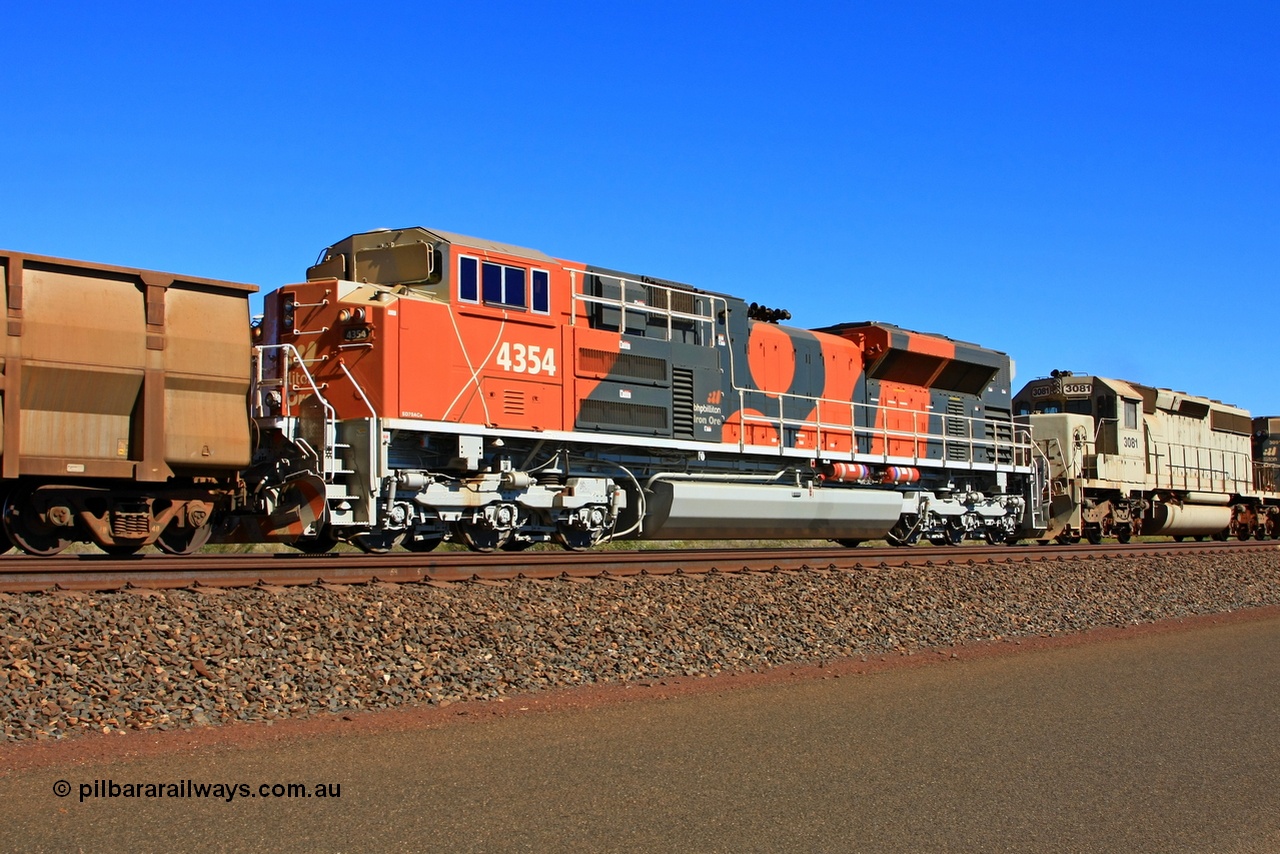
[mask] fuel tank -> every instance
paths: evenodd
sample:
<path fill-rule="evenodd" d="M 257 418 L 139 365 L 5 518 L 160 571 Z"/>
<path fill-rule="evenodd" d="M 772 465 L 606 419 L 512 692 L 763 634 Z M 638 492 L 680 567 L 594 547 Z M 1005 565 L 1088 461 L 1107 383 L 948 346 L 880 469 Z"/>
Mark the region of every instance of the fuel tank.
<path fill-rule="evenodd" d="M 1194 504 L 1161 504 L 1152 509 L 1152 524 L 1143 526 L 1143 534 L 1180 536 L 1187 535 L 1208 535 L 1220 532 L 1227 528 L 1231 521 L 1232 513 L 1230 506 L 1217 506 Z"/>
<path fill-rule="evenodd" d="M 657 481 L 647 497 L 647 510 L 641 536 L 647 539 L 722 539 L 745 538 L 795 539 L 881 539 L 898 520 L 903 510 L 903 495 L 891 490 L 816 488 L 770 484 L 739 484 L 684 481 Z"/>

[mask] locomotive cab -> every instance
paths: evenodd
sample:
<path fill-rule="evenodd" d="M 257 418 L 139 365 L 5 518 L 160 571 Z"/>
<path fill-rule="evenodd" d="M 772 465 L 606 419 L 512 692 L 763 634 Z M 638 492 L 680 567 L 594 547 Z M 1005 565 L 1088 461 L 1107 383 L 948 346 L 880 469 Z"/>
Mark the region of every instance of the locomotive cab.
<path fill-rule="evenodd" d="M 1143 413 L 1148 390 L 1130 383 L 1097 377 L 1055 371 L 1050 378 L 1035 381 L 1024 388 L 1015 401 L 1017 415 L 1031 416 L 1034 434 L 1041 438 L 1048 454 L 1048 442 L 1052 440 L 1080 449 L 1079 472 L 1090 478 L 1110 482 L 1120 489 L 1124 483 L 1142 482 L 1146 473 L 1146 432 Z M 1064 418 L 1068 415 L 1086 416 L 1082 418 Z"/>

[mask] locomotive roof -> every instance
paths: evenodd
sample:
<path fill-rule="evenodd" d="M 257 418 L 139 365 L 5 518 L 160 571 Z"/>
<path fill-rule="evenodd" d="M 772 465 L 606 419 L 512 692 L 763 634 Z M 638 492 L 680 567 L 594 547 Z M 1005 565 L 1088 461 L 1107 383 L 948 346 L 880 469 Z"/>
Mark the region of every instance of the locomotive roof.
<path fill-rule="evenodd" d="M 1100 384 L 1125 397 L 1143 400 L 1145 410 L 1149 412 L 1159 409 L 1203 418 L 1210 410 L 1227 411 L 1248 416 L 1248 410 L 1219 400 L 1171 389 L 1151 386 L 1132 381 L 1087 374 L 1065 373 L 1057 377 L 1041 377 L 1029 382 L 1015 395 L 1015 399 L 1027 397 L 1032 388 L 1055 382 Z"/>
<path fill-rule="evenodd" d="M 445 231 L 424 229 L 419 226 L 414 229 L 404 229 L 403 231 L 417 230 L 444 240 L 452 244 L 458 244 L 503 254 L 534 258 L 546 262 L 552 262 L 554 258 L 539 250 Z"/>
<path fill-rule="evenodd" d="M 531 258 L 550 263 L 553 259 L 545 253 L 538 250 L 456 233 L 413 226 L 414 227 L 377 229 L 352 234 L 332 244 L 329 250 L 348 243 L 358 250 L 393 244 L 442 241 L 491 252 Z"/>
<path fill-rule="evenodd" d="M 947 341 L 968 348 L 1005 355 L 1004 351 L 997 350 L 976 343 L 953 338 L 937 333 L 908 329 L 890 323 L 867 320 L 869 321 L 848 322 L 814 328 L 813 331 L 838 335 L 847 330 L 854 330 L 871 327 L 878 327 L 889 331 L 915 335 L 921 335 Z"/>

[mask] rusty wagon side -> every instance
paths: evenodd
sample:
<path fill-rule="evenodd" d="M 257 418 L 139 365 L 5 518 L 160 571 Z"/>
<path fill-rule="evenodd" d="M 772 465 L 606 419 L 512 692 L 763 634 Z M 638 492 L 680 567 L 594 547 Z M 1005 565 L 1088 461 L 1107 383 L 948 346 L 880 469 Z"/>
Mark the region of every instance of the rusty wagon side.
<path fill-rule="evenodd" d="M 249 295 L 258 289 L 252 285 L 42 256 L 0 251 L 0 282 L 6 299 L 6 336 L 0 364 L 0 491 L 3 495 L 2 524 L 9 541 L 31 554 L 54 554 L 73 541 L 92 541 L 112 553 L 128 553 L 153 543 L 170 552 L 191 552 L 209 539 L 212 517 L 251 455 L 251 438 L 246 403 L 250 380 Z"/>

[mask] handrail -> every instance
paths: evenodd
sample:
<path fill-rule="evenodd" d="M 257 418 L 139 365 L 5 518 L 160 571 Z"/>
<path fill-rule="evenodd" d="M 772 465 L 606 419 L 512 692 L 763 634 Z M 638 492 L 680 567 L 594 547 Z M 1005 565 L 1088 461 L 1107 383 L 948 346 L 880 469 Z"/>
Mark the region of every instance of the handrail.
<path fill-rule="evenodd" d="M 357 380 L 341 359 L 336 362 L 356 390 L 372 416 L 376 418 L 377 413 Z"/>
<path fill-rule="evenodd" d="M 323 435 L 326 450 L 322 456 L 317 454 L 322 476 L 327 479 L 332 476 L 329 470 L 328 461 L 337 459 L 337 448 L 336 409 L 326 399 L 296 347 L 291 343 L 255 345 L 253 383 L 250 394 L 252 416 L 256 418 L 273 418 L 273 413 L 269 412 L 263 395 L 264 391 L 275 389 L 280 390 L 279 416 L 286 418 L 296 417 L 289 393 L 296 387 L 309 388 L 313 399 L 319 403 L 324 414 Z M 267 378 L 264 374 L 264 365 L 268 351 L 278 351 L 278 376 Z M 291 362 L 305 382 L 294 386 L 290 379 L 293 369 Z M 289 437 L 308 449 L 308 444 L 300 437 Z M 364 392 L 352 377 L 352 381 L 363 398 Z"/>
<path fill-rule="evenodd" d="M 1024 468 L 1032 464 L 1033 444 L 1027 431 L 1011 421 L 967 416 L 945 416 L 951 419 L 962 419 L 969 424 L 965 438 L 946 435 L 945 421 L 941 432 L 929 431 L 930 412 L 910 409 L 891 410 L 871 404 L 784 393 L 768 393 L 753 389 L 738 388 L 739 451 L 749 447 L 768 447 L 747 440 L 747 426 L 765 426 L 777 431 L 777 446 L 780 452 L 787 447 L 785 432 L 788 428 L 814 432 L 817 447 L 807 449 L 820 456 L 826 452 L 824 438 L 834 432 L 850 437 L 851 452 L 866 457 L 874 454 L 857 451 L 860 440 L 878 440 L 883 445 L 874 455 L 884 460 L 908 458 L 919 464 L 976 462 L 979 452 L 990 450 L 993 464 Z M 944 447 L 964 446 L 968 453 L 967 460 L 931 460 L 921 456 L 922 446 L 939 442 Z M 777 401 L 776 413 L 747 414 L 746 397 L 750 394 L 766 394 Z M 910 429 L 889 426 L 889 419 L 874 418 L 881 410 L 912 414 Z M 787 400 L 810 405 L 813 418 L 789 418 L 784 415 Z M 848 410 L 849 420 L 833 420 L 826 416 L 833 408 L 837 411 Z M 893 444 L 910 444 L 910 454 L 890 453 Z M 979 424 L 988 438 L 976 438 Z M 1002 438 L 996 429 L 1008 427 L 1008 434 Z M 858 425 L 858 415 L 865 413 L 864 424 Z"/>
<path fill-rule="evenodd" d="M 714 332 L 717 303 L 721 303 L 727 312 L 727 299 L 720 296 L 631 279 L 622 276 L 584 271 L 570 270 L 572 303 L 570 317 L 570 325 L 577 325 L 578 303 L 616 308 L 619 312 L 618 330 L 626 335 L 626 315 L 628 311 L 666 317 L 666 341 L 672 340 L 674 320 L 684 320 L 707 325 L 707 333 L 704 337 L 703 346 L 714 347 L 716 343 Z M 619 298 L 588 294 L 581 291 L 577 277 L 578 272 L 583 272 L 581 287 L 585 287 L 587 276 L 618 282 Z M 626 295 L 628 284 L 664 294 L 665 307 L 655 306 L 640 302 L 627 302 Z M 708 305 L 707 313 L 684 312 L 673 309 L 673 293 L 691 296 L 696 307 L 698 299 L 706 300 Z"/>

